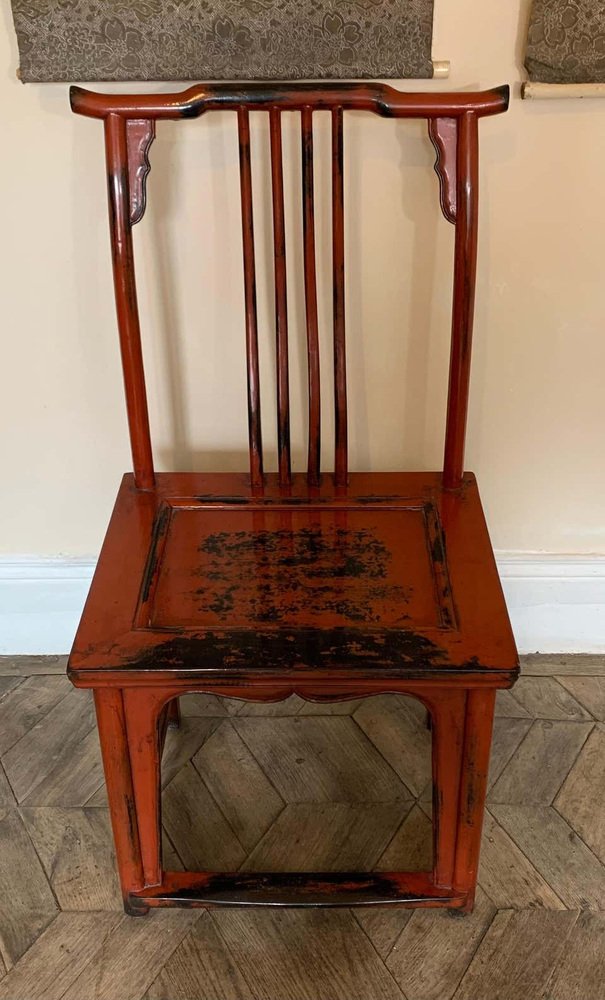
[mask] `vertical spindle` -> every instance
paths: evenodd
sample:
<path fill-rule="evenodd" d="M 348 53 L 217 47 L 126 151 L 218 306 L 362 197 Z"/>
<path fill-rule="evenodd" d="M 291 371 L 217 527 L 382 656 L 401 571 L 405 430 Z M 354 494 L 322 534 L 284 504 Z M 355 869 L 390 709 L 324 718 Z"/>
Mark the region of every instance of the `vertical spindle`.
<path fill-rule="evenodd" d="M 343 108 L 335 108 L 332 112 L 332 226 L 333 312 L 334 389 L 335 411 L 335 486 L 345 486 L 347 482 L 348 468 L 346 358 L 345 321 L 344 231 L 344 166 L 343 143 Z"/>
<path fill-rule="evenodd" d="M 238 110 L 238 123 L 242 225 L 244 277 L 246 341 L 248 408 L 249 444 L 251 483 L 253 487 L 261 487 L 263 480 L 263 465 L 261 420 L 256 281 L 251 165 L 250 152 L 250 134 L 249 111 L 241 106 Z"/>
<path fill-rule="evenodd" d="M 318 485 L 320 474 L 320 451 L 321 447 L 320 430 L 321 411 L 320 398 L 320 370 L 316 271 L 314 201 L 313 143 L 312 108 L 304 107 L 301 112 L 302 158 L 303 210 L 304 270 L 307 341 L 309 411 L 308 444 L 308 463 L 307 470 L 308 480 L 311 485 Z"/>
<path fill-rule="evenodd" d="M 288 336 L 286 260 L 283 171 L 281 113 L 276 107 L 269 111 L 270 125 L 274 258 L 276 334 L 277 418 L 278 440 L 278 460 L 279 482 L 282 487 L 291 483 L 291 464 Z"/>

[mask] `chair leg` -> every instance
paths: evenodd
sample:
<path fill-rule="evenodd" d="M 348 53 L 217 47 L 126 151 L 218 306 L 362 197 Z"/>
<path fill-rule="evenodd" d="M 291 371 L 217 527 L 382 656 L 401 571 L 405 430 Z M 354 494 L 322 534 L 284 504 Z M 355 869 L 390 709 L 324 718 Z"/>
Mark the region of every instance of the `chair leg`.
<path fill-rule="evenodd" d="M 456 839 L 458 822 L 466 703 L 466 691 L 445 690 L 431 695 L 430 706 L 432 722 L 433 815 L 434 865 L 435 885 L 442 887 L 453 886 L 456 849 Z"/>
<path fill-rule="evenodd" d="M 462 773 L 454 877 L 454 885 L 456 889 L 466 893 L 467 901 L 464 908 L 468 913 L 472 910 L 475 896 L 490 756 L 496 690 L 470 689 L 467 696 Z"/>
<path fill-rule="evenodd" d="M 159 886 L 162 877 L 161 854 L 160 727 L 160 717 L 165 697 L 160 690 L 135 688 L 129 688 L 124 690 L 124 705 L 129 755 L 139 835 L 144 887 Z"/>
<path fill-rule="evenodd" d="M 168 704 L 168 728 L 172 729 L 176 729 L 180 728 L 181 720 L 181 715 L 179 699 L 175 698 Z"/>
<path fill-rule="evenodd" d="M 145 915 L 150 908 L 143 905 L 135 908 L 130 903 L 130 893 L 141 889 L 144 884 L 138 829 L 127 739 L 122 691 L 118 689 L 105 688 L 95 690 L 94 695 L 98 727 L 118 869 L 125 909 L 130 915 Z"/>
<path fill-rule="evenodd" d="M 148 912 L 147 891 L 156 906 L 165 888 L 161 857 L 161 798 L 160 785 L 161 729 L 166 723 L 169 692 L 161 689 L 127 688 L 122 690 L 108 688 L 95 691 L 95 699 L 121 885 L 127 914 L 138 915 Z M 495 701 L 494 690 L 475 689 L 458 691 L 449 688 L 430 692 L 424 699 L 431 712 L 433 747 L 433 799 L 434 871 L 432 877 L 425 873 L 428 886 L 444 899 L 439 905 L 461 906 L 469 913 L 474 903 Z M 191 891 L 208 879 L 208 873 L 191 873 Z M 433 898 L 426 888 L 426 897 L 416 889 L 416 899 L 429 901 Z M 400 873 L 399 879 L 410 879 L 409 873 Z M 140 903 L 132 897 L 141 893 Z M 176 900 L 168 893 L 172 906 Z"/>

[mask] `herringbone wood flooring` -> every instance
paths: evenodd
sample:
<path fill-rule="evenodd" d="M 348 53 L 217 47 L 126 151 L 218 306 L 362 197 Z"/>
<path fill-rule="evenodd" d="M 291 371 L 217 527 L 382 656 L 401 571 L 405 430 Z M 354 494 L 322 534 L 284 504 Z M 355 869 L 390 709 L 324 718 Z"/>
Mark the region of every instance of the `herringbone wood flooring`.
<path fill-rule="evenodd" d="M 469 918 L 431 911 L 157 911 L 143 919 L 128 919 L 121 912 L 92 706 L 88 693 L 73 690 L 63 675 L 62 658 L 0 660 L 0 1000 L 407 1000 L 605 1000 L 605 658 L 527 658 L 519 685 L 499 697 L 477 906 Z M 280 705 L 261 706 L 197 695 L 184 699 L 182 729 L 169 735 L 163 766 L 166 867 L 296 869 L 425 867 L 430 860 L 430 738 L 418 703 L 393 696 L 331 706 L 309 705 L 295 698 Z"/>

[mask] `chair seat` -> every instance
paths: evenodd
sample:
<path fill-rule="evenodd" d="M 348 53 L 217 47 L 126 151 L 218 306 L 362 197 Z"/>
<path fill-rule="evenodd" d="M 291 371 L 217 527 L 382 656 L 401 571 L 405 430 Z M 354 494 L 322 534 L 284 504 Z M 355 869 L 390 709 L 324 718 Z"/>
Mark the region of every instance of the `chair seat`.
<path fill-rule="evenodd" d="M 291 489 L 281 491 L 276 477 L 268 475 L 262 492 L 250 490 L 248 476 L 236 474 L 159 474 L 154 491 L 137 491 L 131 474 L 123 479 L 69 663 L 70 676 L 78 686 L 94 686 L 102 678 L 113 683 L 129 674 L 221 679 L 232 682 L 267 673 L 282 679 L 297 675 L 326 684 L 345 670 L 359 679 L 380 675 L 422 679 L 490 675 L 486 683 L 509 686 L 518 670 L 517 655 L 474 476 L 467 474 L 460 491 L 443 491 L 439 473 L 351 473 L 348 487 L 335 489 L 329 475 L 318 489 L 309 487 L 305 476 L 295 476 Z"/>

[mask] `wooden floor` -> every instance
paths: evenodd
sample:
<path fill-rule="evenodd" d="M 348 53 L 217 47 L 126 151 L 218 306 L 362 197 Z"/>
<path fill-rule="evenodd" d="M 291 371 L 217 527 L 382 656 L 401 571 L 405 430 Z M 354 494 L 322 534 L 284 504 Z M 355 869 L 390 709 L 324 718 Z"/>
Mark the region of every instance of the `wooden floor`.
<path fill-rule="evenodd" d="M 87 692 L 73 690 L 64 677 L 62 658 L 0 659 L 0 1000 L 373 1000 L 605 1000 L 605 658 L 526 658 L 519 685 L 499 697 L 477 907 L 470 918 L 429 911 L 158 911 L 141 920 L 123 916 L 113 866 L 110 834 L 92 706 Z M 317 706 L 293 700 L 278 706 L 258 706 L 194 695 L 184 701 L 183 728 L 169 736 L 164 762 L 165 858 L 168 867 L 299 869 L 425 867 L 430 857 L 430 738 L 416 703 L 390 696 L 336 706 Z"/>

